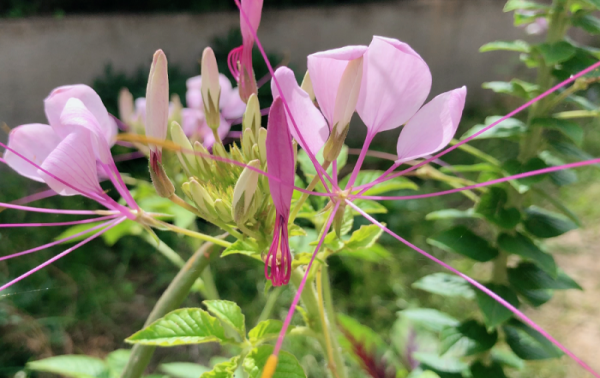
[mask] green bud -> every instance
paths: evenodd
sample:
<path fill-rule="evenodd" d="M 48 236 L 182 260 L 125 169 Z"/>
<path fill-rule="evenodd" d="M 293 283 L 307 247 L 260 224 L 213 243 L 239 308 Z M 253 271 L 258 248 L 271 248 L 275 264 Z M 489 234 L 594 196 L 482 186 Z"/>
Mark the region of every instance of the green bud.
<path fill-rule="evenodd" d="M 199 183 L 195 179 L 191 179 L 190 181 L 183 184 L 182 187 L 183 190 L 186 194 L 196 205 L 196 206 L 201 213 L 210 216 L 215 216 L 216 212 L 214 206 L 214 202 L 212 198 L 206 189 Z"/>
<path fill-rule="evenodd" d="M 261 127 L 259 131 L 258 144 L 258 146 L 260 154 L 260 158 L 261 162 L 265 163 L 266 161 L 267 151 L 266 147 L 267 131 L 266 129 Z"/>
<path fill-rule="evenodd" d="M 339 124 L 334 125 L 334 127 L 329 138 L 326 143 L 323 150 L 323 155 L 325 160 L 331 162 L 337 159 L 346 139 L 349 129 L 349 123 L 342 128 Z"/>
<path fill-rule="evenodd" d="M 244 130 L 248 128 L 252 130 L 256 139 L 258 136 L 258 131 L 261 126 L 261 114 L 259 102 L 257 97 L 254 93 L 250 95 L 248 100 L 245 112 L 243 116 L 242 127 Z"/>
<path fill-rule="evenodd" d="M 172 183 L 166 173 L 161 163 L 157 161 L 153 161 L 155 163 L 150 165 L 150 172 L 151 180 L 156 191 L 159 196 L 166 198 L 170 198 L 174 193 L 175 189 Z"/>
<path fill-rule="evenodd" d="M 232 216 L 235 222 L 239 224 L 244 222 L 254 215 L 254 210 L 251 206 L 252 200 L 257 190 L 258 184 L 259 173 L 246 167 L 242 172 L 235 186 L 234 190 L 232 208 Z M 248 166 L 255 168 L 260 168 L 260 162 L 256 160 L 248 162 Z"/>
<path fill-rule="evenodd" d="M 242 154 L 242 153 L 239 148 L 236 144 L 233 144 L 230 148 L 230 152 L 232 159 L 244 163 L 246 160 Z"/>
<path fill-rule="evenodd" d="M 209 176 L 212 172 L 213 162 L 210 158 L 204 156 L 196 155 L 196 159 L 198 163 L 198 168 L 200 172 L 205 176 Z M 209 151 L 198 141 L 194 141 L 194 151 L 206 155 L 210 155 Z"/>
<path fill-rule="evenodd" d="M 257 144 L 254 144 L 252 148 L 252 159 L 260 159 L 261 161 L 262 164 L 263 162 L 260 153 L 260 152 L 259 148 Z"/>
<path fill-rule="evenodd" d="M 226 203 L 226 202 L 221 199 L 216 199 L 214 203 L 214 206 L 217 214 L 221 221 L 226 222 L 224 223 L 229 223 L 233 221 L 231 214 L 232 214 L 231 205 Z"/>
<path fill-rule="evenodd" d="M 242 149 L 243 153 L 246 158 L 250 159 L 252 148 L 252 147 L 255 143 L 254 133 L 253 132 L 250 128 L 246 128 L 243 132 L 241 146 L 242 144 Z"/>
<path fill-rule="evenodd" d="M 185 150 L 189 151 L 193 151 L 193 148 L 189 140 L 183 131 L 180 125 L 176 122 L 171 122 L 171 128 L 170 133 L 172 141 L 181 147 Z M 179 151 L 176 154 L 179 160 L 188 176 L 193 176 L 197 173 L 198 165 L 195 155 L 189 152 L 186 153 Z"/>
<path fill-rule="evenodd" d="M 229 158 L 228 154 L 227 153 L 223 144 L 217 141 L 213 145 L 213 154 L 216 156 L 223 158 Z"/>

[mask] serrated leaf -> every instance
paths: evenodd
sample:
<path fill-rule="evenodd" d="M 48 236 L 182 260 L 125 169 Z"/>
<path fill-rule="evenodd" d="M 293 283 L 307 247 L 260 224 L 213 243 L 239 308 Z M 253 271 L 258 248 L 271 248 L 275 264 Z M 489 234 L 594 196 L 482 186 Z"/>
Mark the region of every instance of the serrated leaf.
<path fill-rule="evenodd" d="M 254 328 L 249 331 L 248 335 L 250 343 L 254 345 L 273 339 L 277 338 L 281 330 L 283 323 L 278 320 L 265 320 L 257 324 Z"/>
<path fill-rule="evenodd" d="M 473 378 L 506 378 L 506 376 L 501 365 L 497 363 L 492 363 L 488 365 L 484 365 L 481 361 L 477 361 L 471 365 L 470 370 Z"/>
<path fill-rule="evenodd" d="M 210 371 L 211 369 L 205 366 L 193 363 L 185 362 L 174 362 L 172 363 L 165 363 L 160 365 L 160 370 L 165 373 L 174 378 L 199 378 L 203 374 Z"/>
<path fill-rule="evenodd" d="M 579 285 L 571 278 L 559 269 L 555 278 L 551 276 L 536 265 L 528 262 L 522 262 L 516 268 L 507 268 L 508 277 L 510 284 L 519 291 L 524 290 L 532 290 L 549 289 L 558 290 L 577 289 L 582 290 L 581 286 Z"/>
<path fill-rule="evenodd" d="M 211 371 L 206 372 L 201 375 L 200 378 L 233 378 L 239 363 L 240 356 L 236 356 L 231 359 L 217 364 L 216 364 Z"/>
<path fill-rule="evenodd" d="M 543 359 L 556 358 L 560 357 L 563 353 L 541 334 L 527 325 L 513 318 L 509 323 L 504 325 L 503 329 L 506 336 L 506 342 L 517 356 L 525 360 L 539 360 Z"/>
<path fill-rule="evenodd" d="M 468 299 L 474 298 L 475 294 L 473 289 L 469 283 L 460 277 L 446 273 L 435 273 L 424 277 L 413 283 L 412 287 L 426 291 L 435 294 L 452 297 L 459 296 Z"/>
<path fill-rule="evenodd" d="M 479 290 L 476 291 L 477 303 L 484 316 L 485 323 L 488 328 L 492 328 L 498 326 L 512 317 L 512 312 L 485 293 Z M 517 296 L 509 287 L 497 284 L 487 284 L 486 287 L 501 297 L 512 305 L 518 308 L 519 304 Z"/>
<path fill-rule="evenodd" d="M 559 63 L 566 61 L 575 55 L 576 50 L 574 46 L 569 43 L 565 41 L 560 41 L 553 43 L 543 43 L 536 46 L 536 48 L 540 53 L 545 60 L 547 66 L 552 66 Z"/>
<path fill-rule="evenodd" d="M 524 0 L 508 0 L 503 9 L 504 12 L 507 12 L 517 10 L 544 10 L 550 8 L 546 5 L 537 3 L 532 1 Z"/>
<path fill-rule="evenodd" d="M 242 312 L 240 307 L 234 302 L 223 300 L 206 300 L 202 303 L 207 307 L 208 311 L 218 318 L 218 319 L 232 327 L 236 330 L 242 339 L 245 338 L 246 331 L 245 330 L 245 317 Z"/>
<path fill-rule="evenodd" d="M 561 119 L 549 117 L 543 118 L 535 118 L 532 122 L 532 126 L 539 127 L 554 129 L 558 130 L 578 145 L 582 143 L 584 134 L 583 130 L 580 125 L 574 122 L 565 119 Z"/>
<path fill-rule="evenodd" d="M 498 245 L 500 249 L 509 253 L 518 255 L 524 258 L 532 260 L 534 262 L 542 269 L 551 276 L 556 277 L 557 271 L 557 267 L 553 257 L 550 255 L 544 252 L 535 245 L 532 240 L 517 232 L 515 235 L 503 234 L 499 235 L 498 240 Z"/>
<path fill-rule="evenodd" d="M 434 332 L 441 332 L 444 328 L 456 326 L 460 323 L 458 320 L 451 316 L 438 310 L 425 308 L 415 308 L 404 310 L 399 312 L 399 315 L 412 321 L 413 323 L 418 324 L 425 328 Z"/>
<path fill-rule="evenodd" d="M 482 215 L 491 222 L 503 228 L 510 229 L 514 228 L 519 222 L 521 217 L 519 211 L 515 208 L 505 208 L 508 198 L 505 190 L 499 187 L 491 187 L 487 192 L 482 195 L 476 209 L 477 212 Z"/>
<path fill-rule="evenodd" d="M 480 47 L 479 51 L 481 52 L 496 51 L 500 50 L 520 52 L 525 53 L 529 53 L 530 47 L 528 43 L 522 40 L 516 40 L 512 41 L 496 41 L 488 43 Z"/>
<path fill-rule="evenodd" d="M 352 249 L 359 249 L 368 248 L 372 247 L 382 234 L 383 230 L 376 225 L 363 225 L 357 230 L 353 232 L 349 240 L 345 244 L 345 248 Z"/>
<path fill-rule="evenodd" d="M 542 238 L 552 238 L 563 234 L 574 229 L 578 228 L 575 223 L 561 214 L 555 213 L 533 206 L 532 206 L 525 210 L 526 215 L 523 224 L 528 232 L 537 237 Z"/>
<path fill-rule="evenodd" d="M 489 334 L 485 326 L 474 320 L 468 320 L 455 327 L 448 327 L 443 330 L 440 335 L 441 343 L 440 352 L 443 356 L 449 349 L 455 345 L 461 350 L 461 354 L 467 356 L 472 355 L 486 351 L 492 348 L 497 341 L 498 335 L 496 330 Z"/>
<path fill-rule="evenodd" d="M 129 337 L 124 341 L 134 344 L 165 346 L 169 346 L 193 344 L 197 344 L 209 342 L 225 342 L 229 340 L 226 337 L 222 326 L 218 319 L 208 314 L 208 312 L 198 308 L 186 308 L 176 310 L 170 313 Z"/>
<path fill-rule="evenodd" d="M 107 378 L 109 374 L 107 365 L 101 360 L 97 358 L 83 355 L 65 355 L 61 356 L 57 356 L 35 361 L 28 362 L 26 366 L 28 370 L 33 370 L 43 372 L 52 373 L 75 378 Z"/>
<path fill-rule="evenodd" d="M 119 378 L 127 363 L 131 354 L 131 350 L 123 349 L 118 349 L 108 354 L 106 358 L 105 357 L 105 362 L 109 370 L 110 376 L 112 378 Z"/>
<path fill-rule="evenodd" d="M 448 209 L 441 210 L 432 212 L 426 215 L 425 219 L 428 220 L 451 219 L 468 218 L 483 218 L 480 214 L 475 213 L 474 209 L 471 208 L 466 210 Z"/>
<path fill-rule="evenodd" d="M 246 239 L 242 240 L 238 240 L 232 244 L 232 245 L 225 249 L 221 255 L 223 257 L 234 254 L 241 254 L 250 256 L 259 254 L 262 252 L 256 242 L 250 239 Z"/>
<path fill-rule="evenodd" d="M 526 125 L 521 121 L 514 118 L 508 118 L 495 126 L 474 138 L 475 139 L 503 138 L 518 137 L 525 133 L 526 129 Z M 461 140 L 463 140 L 478 132 L 488 126 L 498 121 L 503 116 L 490 116 L 485 119 L 484 124 L 479 124 L 474 126 L 462 135 Z"/>
<path fill-rule="evenodd" d="M 252 350 L 243 361 L 243 365 L 244 371 L 248 374 L 249 378 L 260 378 L 262 371 L 267 360 L 273 351 L 273 346 L 264 345 Z M 278 357 L 277 366 L 272 378 L 306 378 L 306 375 L 302 367 L 294 355 L 284 351 L 281 351 Z"/>
<path fill-rule="evenodd" d="M 337 252 L 338 255 L 348 257 L 355 258 L 375 263 L 381 263 L 392 260 L 392 255 L 386 248 L 379 244 L 375 244 L 367 248 L 353 249 L 343 249 Z"/>
<path fill-rule="evenodd" d="M 490 246 L 488 241 L 475 234 L 464 226 L 457 226 L 427 240 L 428 243 L 446 251 L 461 254 L 477 261 L 484 262 L 494 259 L 498 254 L 498 250 Z"/>

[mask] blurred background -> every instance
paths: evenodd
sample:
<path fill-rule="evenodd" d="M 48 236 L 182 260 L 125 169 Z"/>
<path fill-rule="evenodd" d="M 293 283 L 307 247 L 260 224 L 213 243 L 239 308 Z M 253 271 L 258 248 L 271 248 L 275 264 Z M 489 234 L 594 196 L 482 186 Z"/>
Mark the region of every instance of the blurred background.
<path fill-rule="evenodd" d="M 185 79 L 199 74 L 199 58 L 206 45 L 214 48 L 222 72 L 226 73 L 226 57 L 231 48 L 240 45 L 239 17 L 232 0 L 131 0 L 88 2 L 69 0 L 1 0 L 0 5 L 0 122 L 12 127 L 25 123 L 44 122 L 43 99 L 57 86 L 85 82 L 96 89 L 112 114 L 117 114 L 117 97 L 120 89 L 127 86 L 136 98 L 144 95 L 152 53 L 160 47 L 168 56 L 172 92 L 185 99 Z M 520 103 L 481 88 L 483 82 L 531 76 L 519 62 L 518 54 L 506 52 L 479 53 L 479 48 L 489 41 L 519 39 L 538 41 L 542 38 L 514 27 L 512 14 L 502 12 L 505 0 L 267 0 L 258 34 L 274 64 L 285 63 L 294 69 L 299 79 L 305 73 L 307 54 L 350 44 L 368 44 L 373 34 L 393 37 L 408 43 L 429 63 L 433 76 L 432 96 L 466 84 L 468 89 L 467 104 L 459 135 L 491 114 L 504 114 Z M 13 377 L 28 361 L 54 355 L 83 353 L 101 358 L 115 349 L 127 347 L 122 340 L 137 330 L 177 270 L 145 242 L 134 236 L 127 236 L 110 246 L 98 239 L 19 284 L 10 294 L 0 294 L 0 377 Z M 594 253 L 600 239 L 596 222 L 600 218 L 598 169 L 585 168 L 578 183 L 559 192 L 588 227 L 552 240 L 551 249 L 560 265 L 585 288 L 585 292 L 559 294 L 542 310 L 530 309 L 526 312 L 598 370 L 596 344 L 600 337 L 600 285 Z M 332 257 L 331 266 L 336 307 L 378 331 L 389 332 L 397 318 L 396 312 L 412 304 L 439 308 L 461 317 L 477 308 L 465 308 L 459 299 L 449 300 L 412 289 L 410 285 L 420 277 L 439 270 L 429 262 L 384 237 L 394 260 L 381 263 Z M 263 271 L 251 260 L 237 257 L 217 260 L 211 266 L 221 298 L 237 300 L 251 322 L 257 318 L 265 302 Z M 446 207 L 460 207 L 465 200 L 460 195 L 417 201 L 385 203 L 391 213 L 380 217 L 396 232 L 423 247 L 426 239 L 448 224 L 425 221 L 425 214 Z M 48 227 L 43 229 L 0 230 L 0 249 L 2 255 L 40 245 L 58 236 L 65 229 Z M 209 357 L 223 353 L 213 346 L 158 349 L 152 368 L 173 360 L 209 364 Z M 0 201 L 8 202 L 40 190 L 42 186 L 12 173 L 6 166 L 0 166 Z M 565 358 L 532 365 L 512 376 L 541 377 L 585 376 Z M 60 251 L 60 247 L 0 264 L 0 283 L 40 263 Z M 489 272 L 470 261 L 437 249 L 435 255 L 476 276 L 485 277 Z M 51 198 L 35 203 L 41 207 L 90 208 L 98 205 L 78 198 Z M 0 213 L 0 223 L 50 221 L 48 216 L 5 211 Z M 586 123 L 586 151 L 600 156 L 598 121 Z M 119 164 L 120 170 L 147 180 L 147 163 L 144 159 Z M 491 155 L 512 152 L 503 141 L 482 141 L 476 145 Z M 175 235 L 161 233 L 160 238 L 187 257 L 192 253 Z M 375 143 L 375 149 L 394 153 L 396 136 L 386 133 Z M 320 376 L 320 357 L 308 355 L 302 362 L 315 377 Z M 353 124 L 349 138 L 350 147 L 359 147 L 365 127 Z M 276 317 L 285 311 L 294 292 L 285 289 L 277 301 Z M 447 163 L 470 163 L 473 159 L 459 153 L 448 156 Z M 598 41 L 582 33 L 570 36 L 577 41 L 598 46 Z M 197 307 L 203 298 L 192 294 L 184 305 Z M 256 61 L 257 79 L 266 73 L 265 67 Z M 369 168 L 388 168 L 369 159 Z M 0 140 L 5 141 L 7 134 L 0 129 Z"/>

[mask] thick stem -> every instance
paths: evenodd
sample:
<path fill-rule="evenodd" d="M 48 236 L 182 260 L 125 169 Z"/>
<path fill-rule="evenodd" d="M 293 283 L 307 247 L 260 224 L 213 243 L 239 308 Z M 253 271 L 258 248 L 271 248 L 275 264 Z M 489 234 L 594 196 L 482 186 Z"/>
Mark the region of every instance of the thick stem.
<path fill-rule="evenodd" d="M 212 245 L 212 243 L 206 243 L 198 249 L 195 253 L 185 264 L 167 288 L 153 308 L 144 325 L 147 326 L 168 313 L 178 308 L 187 296 L 194 283 L 209 263 Z M 137 378 L 141 377 L 153 354 L 156 347 L 137 344 L 132 348 L 131 354 L 120 378 Z"/>
<path fill-rule="evenodd" d="M 322 266 L 322 273 L 323 296 L 327 317 L 329 321 L 329 330 L 332 342 L 333 358 L 337 368 L 338 378 L 347 378 L 347 372 L 343 357 L 341 353 L 341 349 L 337 341 L 338 330 L 337 329 L 337 319 L 333 304 L 330 281 L 327 266 Z"/>
<path fill-rule="evenodd" d="M 326 315 L 325 310 L 325 306 L 323 296 L 323 273 L 324 265 L 319 270 L 316 275 L 316 286 L 318 298 L 319 309 L 319 313 L 321 321 L 321 326 L 323 331 L 323 335 L 325 340 L 325 347 L 327 354 L 329 368 L 332 374 L 335 378 L 339 378 L 337 371 L 337 365 L 334 358 L 333 354 L 333 350 L 331 338 L 332 338 L 332 334 L 329 328 L 329 320 Z"/>

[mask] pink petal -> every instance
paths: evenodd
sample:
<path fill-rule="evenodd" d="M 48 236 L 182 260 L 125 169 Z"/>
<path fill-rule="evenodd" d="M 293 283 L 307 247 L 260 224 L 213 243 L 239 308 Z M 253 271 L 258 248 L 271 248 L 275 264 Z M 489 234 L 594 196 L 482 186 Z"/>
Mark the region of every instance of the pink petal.
<path fill-rule="evenodd" d="M 292 120 L 286 109 L 287 122 L 292 136 L 304 149 L 310 151 L 314 156 L 322 148 L 328 138 L 329 130 L 327 123 L 320 112 L 314 105 L 308 94 L 300 88 L 292 71 L 286 67 L 281 67 L 275 71 L 275 76 L 280 86 L 294 121 L 297 127 L 296 129 Z M 274 99 L 279 98 L 279 92 L 274 80 L 271 80 L 271 87 Z M 298 135 L 297 130 L 301 133 L 302 139 Z M 302 140 L 307 144 L 305 145 Z"/>
<path fill-rule="evenodd" d="M 269 113 L 266 144 L 268 173 L 280 179 L 282 181 L 276 181 L 269 177 L 269 186 L 271 194 L 277 213 L 282 215 L 286 219 L 289 217 L 295 176 L 294 163 L 294 154 L 291 135 L 287 122 L 286 112 L 283 105 L 281 98 L 276 98 L 273 103 Z"/>
<path fill-rule="evenodd" d="M 169 113 L 169 94 L 168 65 L 166 56 L 162 50 L 157 50 L 154 55 L 149 75 L 146 94 L 146 120 L 145 124 L 146 136 L 163 140 L 166 139 Z M 150 151 L 162 151 L 161 147 L 153 145 L 149 145 Z"/>
<path fill-rule="evenodd" d="M 135 121 L 140 122 L 145 125 L 146 113 L 146 98 L 144 97 L 140 97 L 142 98 L 137 98 L 134 103 L 135 105 L 135 111 L 134 113 Z"/>
<path fill-rule="evenodd" d="M 249 31 L 249 27 L 256 32 L 260 24 L 262 8 L 263 4 L 263 0 L 241 0 L 241 8 L 246 15 L 249 21 L 250 21 L 250 25 L 247 24 L 244 17 L 240 16 L 240 24 L 242 36 L 245 44 L 249 41 L 254 41 L 253 34 Z"/>
<path fill-rule="evenodd" d="M 56 147 L 60 143 L 61 139 L 49 125 L 39 124 L 26 124 L 17 127 L 12 130 L 9 135 L 8 146 L 32 161 L 39 166 Z M 33 180 L 43 182 L 43 180 L 38 173 L 38 168 L 16 155 L 11 151 L 7 150 L 4 155 L 4 159 L 9 166 L 18 173 Z"/>
<path fill-rule="evenodd" d="M 410 119 L 402 131 L 399 138 L 397 147 L 398 157 L 398 162 L 404 162 L 435 153 L 448 144 L 456 132 L 460 121 L 465 102 L 466 94 L 466 87 L 463 87 L 447 92 L 441 94 L 436 97 L 417 112 L 414 117 Z"/>
<path fill-rule="evenodd" d="M 184 132 L 187 136 L 191 136 L 198 132 L 203 126 L 207 127 L 203 111 L 195 108 L 183 108 L 181 112 L 182 122 L 181 126 Z"/>
<path fill-rule="evenodd" d="M 429 93 L 431 86 L 431 74 L 427 65 L 419 55 L 406 44 L 396 40 L 379 37 L 374 37 L 364 57 L 362 84 L 357 106 L 357 112 L 371 133 L 375 133 L 399 127 L 410 119 L 423 104 Z"/>
<path fill-rule="evenodd" d="M 239 93 L 239 88 L 235 87 L 237 88 L 232 88 L 230 92 L 226 94 L 227 93 L 222 92 L 221 97 L 221 112 L 223 116 L 227 119 L 234 119 L 242 117 L 244 113 L 246 108 L 246 104 L 242 100 Z"/>
<path fill-rule="evenodd" d="M 44 101 L 46 115 L 50 124 L 55 130 L 58 135 L 64 138 L 69 132 L 69 130 L 65 130 L 60 123 L 60 117 L 65 105 L 70 98 L 78 98 L 94 116 L 97 120 L 102 134 L 111 147 L 115 143 L 115 139 L 118 129 L 116 124 L 112 117 L 108 113 L 99 96 L 93 89 L 86 85 L 79 84 L 59 87 L 53 90 L 50 94 Z"/>
<path fill-rule="evenodd" d="M 308 56 L 308 69 L 315 95 L 321 110 L 331 126 L 333 126 L 333 116 L 336 96 L 342 75 L 349 61 L 362 57 L 368 47 L 364 46 L 347 46 L 337 49 L 329 50 L 312 54 Z"/>
<path fill-rule="evenodd" d="M 75 195 L 87 195 L 91 193 L 98 195 L 103 193 L 99 183 L 96 165 L 96 158 L 93 152 L 93 133 L 85 129 L 81 129 L 66 136 L 48 156 L 41 166 L 44 170 L 75 187 L 80 191 L 77 191 L 40 170 L 39 169 L 38 173 L 50 187 L 60 195 L 66 196 Z"/>

